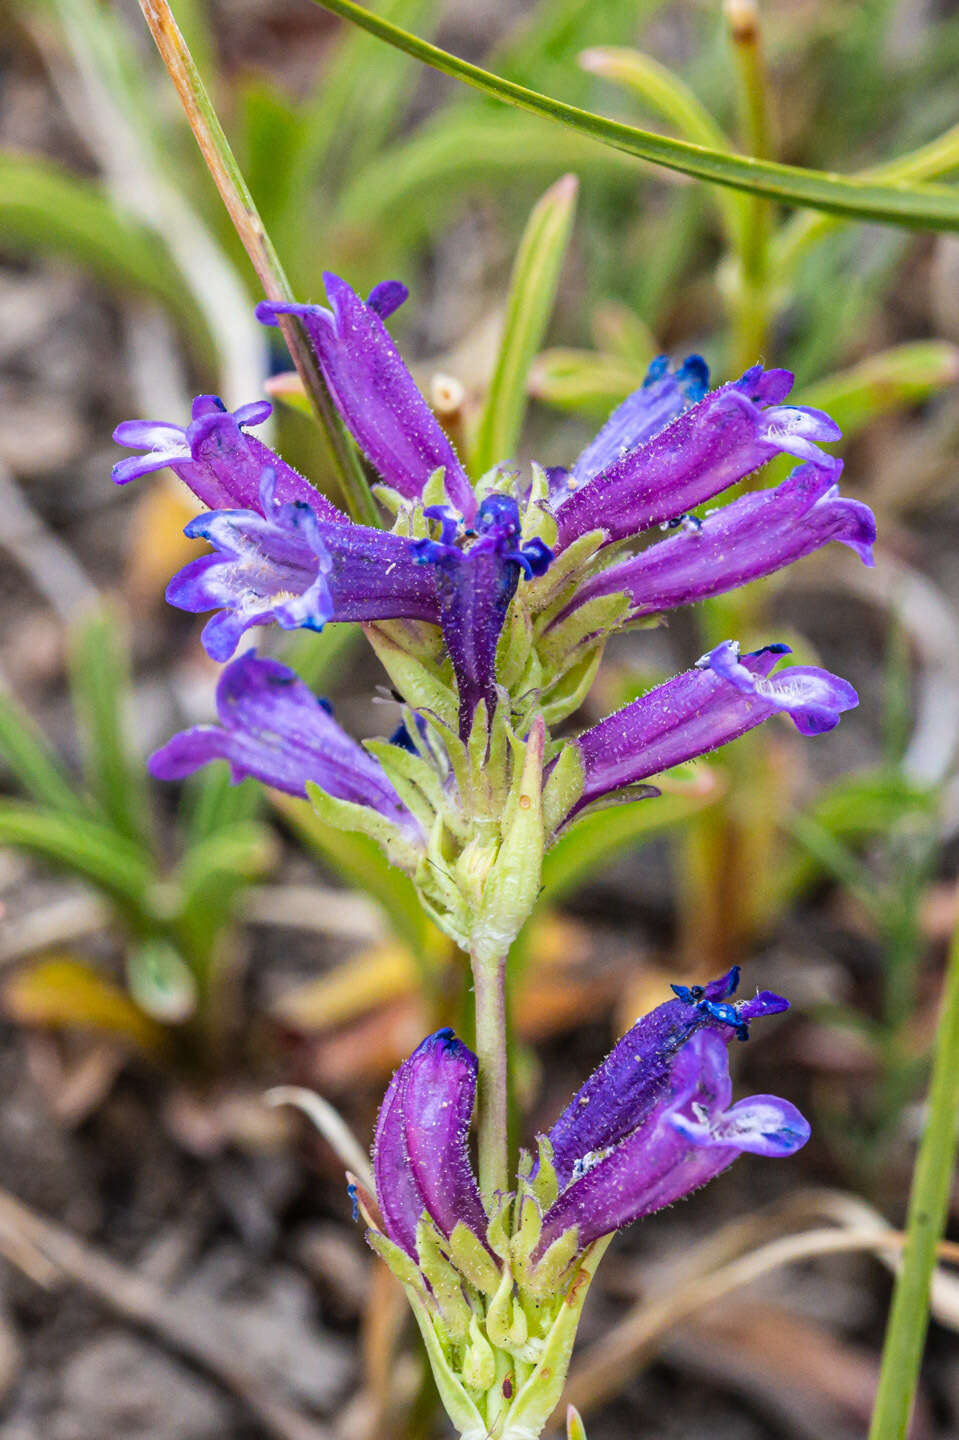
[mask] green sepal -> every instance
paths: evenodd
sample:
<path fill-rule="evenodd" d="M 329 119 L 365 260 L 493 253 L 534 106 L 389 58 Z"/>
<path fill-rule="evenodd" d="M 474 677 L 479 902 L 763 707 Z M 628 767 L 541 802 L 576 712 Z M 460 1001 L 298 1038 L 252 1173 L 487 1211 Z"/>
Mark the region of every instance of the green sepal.
<path fill-rule="evenodd" d="M 540 700 L 541 711 L 548 726 L 553 727 L 565 720 L 581 706 L 591 688 L 602 659 L 608 637 L 603 635 L 597 642 L 575 657 L 562 673 L 542 694 Z"/>
<path fill-rule="evenodd" d="M 552 1242 L 529 1276 L 529 1286 L 536 1293 L 542 1295 L 551 1294 L 559 1287 L 561 1278 L 574 1259 L 578 1249 L 578 1227 L 573 1226 Z"/>
<path fill-rule="evenodd" d="M 525 1284 L 531 1268 L 531 1257 L 539 1242 L 542 1230 L 542 1211 L 533 1192 L 530 1180 L 521 1180 L 516 1203 L 517 1223 L 511 1242 L 511 1258 L 515 1272 L 521 1283 Z"/>
<path fill-rule="evenodd" d="M 422 506 L 424 510 L 430 506 L 457 508 L 452 505 L 446 486 L 445 467 L 441 466 L 431 473 L 423 488 L 422 495 Z"/>
<path fill-rule="evenodd" d="M 489 1338 L 497 1348 L 513 1353 L 525 1346 L 528 1338 L 528 1323 L 515 1290 L 512 1274 L 508 1266 L 504 1270 L 500 1286 L 487 1307 L 486 1328 Z"/>
<path fill-rule="evenodd" d="M 395 518 L 401 517 L 404 510 L 409 508 L 409 499 L 393 488 L 382 483 L 376 483 L 371 488 L 371 493 L 380 504 Z"/>
<path fill-rule="evenodd" d="M 492 1297 L 499 1287 L 501 1276 L 500 1270 L 482 1243 L 472 1230 L 462 1222 L 458 1222 L 449 1238 L 449 1250 L 453 1264 L 474 1288 Z"/>
<path fill-rule="evenodd" d="M 470 1318 L 469 1331 L 469 1340 L 460 1368 L 465 1385 L 485 1395 L 492 1387 L 496 1377 L 496 1358 L 492 1347 L 480 1328 L 477 1317 L 474 1313 Z"/>
<path fill-rule="evenodd" d="M 511 737 L 514 759 L 514 780 L 501 825 L 504 838 L 486 884 L 472 928 L 470 948 L 479 959 L 498 959 L 506 954 L 532 910 L 539 890 L 544 842 L 541 795 L 545 734 L 542 719 L 536 719 L 524 747 L 522 741 Z"/>
<path fill-rule="evenodd" d="M 542 618 L 537 628 L 541 628 L 552 618 L 547 612 L 554 607 L 557 611 L 562 609 L 568 598 L 565 593 L 580 570 L 591 560 L 606 538 L 606 532 L 598 528 L 579 537 L 557 555 L 543 576 L 529 583 L 527 592 L 530 598 L 530 607 L 537 616 Z"/>
<path fill-rule="evenodd" d="M 415 872 L 423 853 L 415 847 L 397 826 L 369 807 L 329 796 L 313 782 L 307 780 L 306 787 L 308 797 L 315 811 L 324 822 L 339 829 L 365 834 L 381 845 L 391 863 L 411 874 Z"/>
<path fill-rule="evenodd" d="M 421 1274 L 411 1257 L 401 1248 L 379 1231 L 370 1228 L 366 1234 L 367 1241 L 376 1254 L 381 1258 L 396 1278 L 407 1290 L 423 1296 L 426 1294 Z"/>
<path fill-rule="evenodd" d="M 404 1287 L 422 1336 L 442 1404 L 454 1426 L 464 1440 L 482 1440 L 487 1435 L 488 1427 L 461 1380 L 451 1365 L 434 1325 L 431 1313 L 416 1291 L 408 1286 Z"/>
<path fill-rule="evenodd" d="M 499 682 L 511 695 L 515 692 L 527 666 L 534 639 L 532 619 L 523 595 L 517 595 L 509 609 L 507 620 L 500 637 L 497 649 L 496 671 Z"/>
<path fill-rule="evenodd" d="M 446 808 L 440 780 L 434 768 L 420 756 L 382 739 L 368 739 L 363 742 L 364 747 L 379 761 L 401 799 L 420 821 L 426 832 L 431 828 L 437 811 Z"/>
<path fill-rule="evenodd" d="M 571 1404 L 567 1408 L 566 1425 L 567 1440 L 587 1440 L 584 1423 L 580 1414 L 576 1407 Z"/>
<path fill-rule="evenodd" d="M 607 1237 L 596 1242 L 588 1248 L 568 1286 L 558 1313 L 546 1337 L 541 1354 L 531 1375 L 518 1392 L 505 1417 L 502 1429 L 504 1440 L 514 1437 L 540 1435 L 561 1397 L 580 1318 L 594 1272 L 611 1238 Z"/>
<path fill-rule="evenodd" d="M 552 837 L 582 795 L 585 779 L 585 772 L 579 748 L 574 742 L 568 742 L 564 746 L 548 777 L 543 794 L 543 816 L 544 830 L 548 839 Z"/>
<path fill-rule="evenodd" d="M 547 1136 L 541 1134 L 537 1137 L 538 1151 L 538 1163 L 536 1175 L 531 1181 L 531 1188 L 541 1209 L 545 1213 L 557 1199 L 559 1188 L 554 1161 L 554 1152 L 552 1144 Z"/>
<path fill-rule="evenodd" d="M 422 1272 L 431 1289 L 447 1332 L 451 1339 L 459 1345 L 466 1342 L 472 1312 L 463 1291 L 461 1278 L 441 1249 L 441 1240 L 445 1245 L 445 1238 L 441 1237 L 430 1217 L 425 1213 L 417 1227 L 416 1246 Z"/>
<path fill-rule="evenodd" d="M 458 703 L 453 690 L 409 650 L 410 636 L 409 622 L 379 621 L 365 625 L 365 633 L 394 685 L 409 706 L 416 711 L 433 713 L 447 728 L 455 732 L 458 722 Z"/>
<path fill-rule="evenodd" d="M 618 592 L 611 595 L 597 596 L 580 605 L 560 623 L 544 631 L 539 637 L 537 648 L 546 668 L 552 663 L 558 667 L 586 640 L 592 637 L 605 635 L 622 626 L 628 615 L 632 601 L 628 593 Z"/>

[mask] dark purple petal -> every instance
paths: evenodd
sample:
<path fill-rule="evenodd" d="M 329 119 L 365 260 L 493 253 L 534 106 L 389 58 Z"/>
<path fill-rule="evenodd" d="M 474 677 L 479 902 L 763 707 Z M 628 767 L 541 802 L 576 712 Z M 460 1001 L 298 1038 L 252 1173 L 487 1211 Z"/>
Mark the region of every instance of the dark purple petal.
<path fill-rule="evenodd" d="M 764 408 L 747 394 L 782 394 L 783 384 L 764 385 L 761 376 L 744 389 L 739 383 L 715 390 L 648 441 L 629 451 L 569 494 L 556 509 L 560 548 L 589 531 L 602 528 L 612 542 L 683 515 L 737 482 L 780 453 L 828 462 L 815 443 L 839 438 L 838 427 L 822 412 L 798 407 L 776 406 Z"/>
<path fill-rule="evenodd" d="M 572 470 L 573 485 L 577 486 L 606 468 L 627 452 L 649 441 L 667 425 L 704 397 L 708 386 L 708 367 L 699 355 L 691 355 L 674 371 L 669 370 L 667 357 L 661 356 L 650 365 L 644 384 L 617 407 L 594 439 L 578 458 Z"/>
<path fill-rule="evenodd" d="M 440 466 L 444 467 L 448 497 L 468 521 L 476 514 L 476 503 L 469 483 L 451 444 L 421 394 L 381 320 L 385 302 L 387 312 L 394 308 L 398 293 L 395 281 L 375 288 L 370 303 L 364 303 L 341 278 L 328 273 L 323 276 L 331 309 L 318 306 L 260 302 L 256 314 L 264 324 L 275 325 L 280 314 L 295 314 L 301 318 L 334 401 L 353 437 L 386 483 L 408 498 L 418 498 L 431 474 Z"/>
<path fill-rule="evenodd" d="M 319 492 L 309 482 L 260 441 L 246 433 L 245 426 L 261 424 L 273 411 L 269 402 L 256 401 L 229 413 L 218 396 L 202 395 L 194 398 L 192 423 L 185 429 L 164 422 L 124 421 L 114 431 L 115 442 L 147 450 L 145 455 L 125 457 L 113 467 L 114 482 L 122 484 L 147 473 L 169 467 L 187 484 L 202 503 L 212 509 L 258 509 L 262 473 L 269 468 L 274 476 L 275 498 L 281 502 L 306 501 L 321 518 L 332 523 L 345 523 L 346 517 Z"/>
<path fill-rule="evenodd" d="M 395 1073 L 387 1090 L 379 1112 L 373 1148 L 373 1167 L 377 1199 L 387 1236 L 416 1261 L 416 1232 L 419 1221 L 427 1207 L 409 1162 L 404 1115 L 404 1098 L 409 1076 L 407 1060 Z"/>
<path fill-rule="evenodd" d="M 668 1082 L 668 1091 L 643 1125 L 574 1180 L 546 1213 L 538 1254 L 574 1224 L 578 1227 L 580 1248 L 695 1191 L 728 1167 L 744 1150 L 776 1157 L 792 1154 L 808 1139 L 809 1126 L 793 1105 L 771 1096 L 757 1096 L 727 1110 L 731 1096 L 727 1048 L 721 1035 L 710 1029 L 700 1031 L 676 1052 Z"/>
<path fill-rule="evenodd" d="M 859 704 L 852 685 L 825 670 L 796 665 L 771 676 L 772 667 L 788 647 L 776 645 L 740 658 L 738 645 L 728 640 L 698 662 L 697 667 L 678 676 L 617 711 L 576 739 L 585 771 L 584 791 L 571 815 L 601 797 L 724 745 L 780 711 L 789 714 L 803 735 L 825 733 L 837 724 L 841 713 Z"/>
<path fill-rule="evenodd" d="M 788 1002 L 768 991 L 740 1003 L 728 1001 L 738 987 L 739 969 L 735 966 L 729 973 L 705 986 L 673 986 L 677 998 L 667 1001 L 638 1020 L 591 1075 L 549 1132 L 557 1178 L 562 1189 L 591 1156 L 606 1150 L 642 1125 L 666 1092 L 676 1054 L 700 1029 L 710 1028 L 726 1042 L 745 1037 L 750 1020 L 788 1007 Z"/>
<path fill-rule="evenodd" d="M 228 510 L 201 514 L 188 524 L 185 534 L 206 539 L 217 552 L 192 562 L 172 578 L 166 592 L 169 603 L 196 614 L 217 608 L 221 611 L 204 629 L 203 642 L 212 659 L 227 660 L 247 628 L 276 622 L 282 627 L 322 629 L 327 622 L 405 617 L 439 623 L 440 607 L 432 574 L 419 566 L 408 539 L 365 526 L 332 524 L 318 520 L 311 506 L 301 502 L 282 504 L 273 498 L 271 472 L 265 472 L 257 510 Z"/>
<path fill-rule="evenodd" d="M 645 616 L 718 595 L 784 568 L 833 540 L 846 544 L 868 565 L 873 565 L 872 548 L 876 534 L 875 517 L 866 504 L 841 497 L 836 483 L 842 464 L 836 460 L 830 469 L 804 464 L 778 487 L 746 495 L 700 521 L 687 518 L 679 534 L 650 546 L 646 551 L 603 572 L 578 589 L 575 606 L 597 596 L 625 592 L 632 596 L 632 617 Z"/>
<path fill-rule="evenodd" d="M 539 539 L 521 545 L 519 508 L 513 498 L 497 494 L 489 497 L 481 504 L 475 523 L 476 539 L 465 550 L 452 543 L 457 529 L 451 516 L 433 516 L 443 520 L 444 539 L 416 541 L 412 546 L 421 564 L 434 572 L 444 640 L 453 664 L 459 695 L 459 725 L 461 738 L 468 738 L 476 706 L 484 699 L 490 716 L 496 704 L 495 660 L 498 642 L 521 572 L 528 577 L 544 573 L 553 555 Z"/>
<path fill-rule="evenodd" d="M 424 1040 L 407 1062 L 408 1076 L 403 1103 L 406 1147 L 412 1173 L 429 1213 L 441 1231 L 449 1236 L 457 1222 L 463 1222 L 485 1241 L 487 1219 L 469 1157 L 468 1138 L 476 1091 L 477 1058 L 449 1029 L 443 1029 Z"/>
<path fill-rule="evenodd" d="M 199 726 L 178 734 L 149 758 L 150 772 L 159 779 L 181 779 L 214 758 L 228 759 L 235 784 L 248 776 L 291 794 L 306 797 L 306 782 L 313 782 L 332 797 L 369 807 L 400 827 L 413 844 L 424 843 L 420 825 L 399 798 L 379 762 L 341 728 L 327 708 L 290 669 L 251 650 L 224 669 L 217 690 L 219 725 Z"/>

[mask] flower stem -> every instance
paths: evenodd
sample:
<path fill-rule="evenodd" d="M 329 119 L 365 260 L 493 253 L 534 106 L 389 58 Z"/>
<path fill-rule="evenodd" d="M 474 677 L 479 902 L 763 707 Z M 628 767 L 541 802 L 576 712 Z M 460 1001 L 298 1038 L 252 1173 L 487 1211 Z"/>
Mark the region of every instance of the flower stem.
<path fill-rule="evenodd" d="M 907 1241 L 887 1327 L 879 1383 L 868 1440 L 905 1440 L 920 1369 L 926 1333 L 936 1248 L 944 1229 L 959 1137 L 959 925 L 950 950 L 935 1049 L 925 1125 L 914 1170 L 906 1224 Z"/>
<path fill-rule="evenodd" d="M 140 7 L 161 56 L 178 93 L 193 134 L 233 224 L 269 301 L 290 302 L 296 298 L 214 109 L 213 104 L 167 0 L 140 0 Z M 359 523 L 379 525 L 378 515 L 361 463 L 333 403 L 300 322 L 293 316 L 280 316 L 280 325 L 292 358 L 299 373 L 332 457 L 352 518 Z"/>
<path fill-rule="evenodd" d="M 480 1189 L 488 1206 L 497 1191 L 504 1192 L 508 1189 L 508 1116 L 507 1033 L 505 991 L 506 957 L 489 959 L 474 952 L 471 956 L 475 1005 L 475 1046 L 479 1064 L 478 1089 L 478 1156 Z"/>

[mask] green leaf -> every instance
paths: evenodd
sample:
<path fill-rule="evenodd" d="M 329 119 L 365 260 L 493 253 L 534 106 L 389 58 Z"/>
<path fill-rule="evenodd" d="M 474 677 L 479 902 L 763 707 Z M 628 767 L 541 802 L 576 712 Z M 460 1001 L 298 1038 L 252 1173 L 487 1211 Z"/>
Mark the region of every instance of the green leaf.
<path fill-rule="evenodd" d="M 238 896 L 247 886 L 266 872 L 276 858 L 275 837 L 266 826 L 250 821 L 242 821 L 231 826 L 219 828 L 187 851 L 174 877 L 181 898 L 174 926 L 186 954 L 202 971 L 208 965 L 221 932 L 233 916 Z"/>
<path fill-rule="evenodd" d="M 72 176 L 56 164 L 6 150 L 0 153 L 0 226 L 4 248 L 16 248 L 29 254 L 54 253 L 84 266 L 111 285 L 134 289 L 162 302 L 198 346 L 203 358 L 213 357 L 209 334 L 184 288 L 180 274 L 158 236 L 118 209 L 94 182 Z"/>
<path fill-rule="evenodd" d="M 121 988 L 87 964 L 68 958 L 45 960 L 15 973 L 3 988 L 4 1010 L 18 1023 L 64 1028 L 83 1028 L 115 1036 L 150 1058 L 161 1058 L 170 1044 L 162 1026 L 142 1012 Z"/>
<path fill-rule="evenodd" d="M 127 957 L 127 982 L 131 997 L 141 1010 L 164 1025 L 181 1024 L 190 1018 L 195 1011 L 197 999 L 197 985 L 194 975 L 173 945 L 163 939 L 152 939 L 139 946 L 131 947 Z"/>
<path fill-rule="evenodd" d="M 420 239 L 451 206 L 462 206 L 468 193 L 511 177 L 538 183 L 564 169 L 588 168 L 594 176 L 599 172 L 618 174 L 631 179 L 627 161 L 615 152 L 600 150 L 586 138 L 571 131 L 558 133 L 541 121 L 472 105 L 438 115 L 410 137 L 388 148 L 355 175 L 344 190 L 337 208 L 336 222 L 348 236 L 389 224 L 392 243 Z"/>
<path fill-rule="evenodd" d="M 84 811 L 84 801 L 60 766 L 59 759 L 32 718 L 11 695 L 0 692 L 0 758 L 22 788 L 33 799 L 53 809 L 68 812 Z"/>
<path fill-rule="evenodd" d="M 826 409 L 841 427 L 846 439 L 857 434 L 878 416 L 922 402 L 941 389 L 959 379 L 959 348 L 945 341 L 930 340 L 899 345 L 873 355 L 857 365 L 801 388 L 802 404 Z"/>
<path fill-rule="evenodd" d="M 122 906 L 128 917 L 140 928 L 152 924 L 147 905 L 148 896 L 155 877 L 149 858 L 142 849 L 102 821 L 75 814 L 68 815 L 41 807 L 12 801 L 0 801 L 0 843 L 31 851 L 57 866 L 74 872 L 104 891 Z"/>
<path fill-rule="evenodd" d="M 522 237 L 513 268 L 504 326 L 493 375 L 474 441 L 472 459 L 474 471 L 482 476 L 501 460 L 514 456 L 527 404 L 527 377 L 530 365 L 543 340 L 555 302 L 559 279 L 573 224 L 578 186 L 575 175 L 568 174 L 555 183 L 534 207 Z"/>
<path fill-rule="evenodd" d="M 105 607 L 80 623 L 73 635 L 71 650 L 71 689 L 74 708 L 83 731 L 87 749 L 86 764 L 89 785 L 104 812 L 119 833 L 147 846 L 151 831 L 150 803 L 146 782 L 146 768 L 142 758 L 131 754 L 126 733 L 127 712 L 131 704 L 131 680 L 124 627 L 119 615 Z"/>
<path fill-rule="evenodd" d="M 907 227 L 950 230 L 959 228 L 959 193 L 946 186 L 916 185 L 888 185 L 729 154 L 650 132 L 574 107 L 482 69 L 390 24 L 349 0 L 314 0 L 318 4 L 356 24 L 418 60 L 497 99 L 571 127 L 601 143 L 663 167 L 783 203 Z"/>

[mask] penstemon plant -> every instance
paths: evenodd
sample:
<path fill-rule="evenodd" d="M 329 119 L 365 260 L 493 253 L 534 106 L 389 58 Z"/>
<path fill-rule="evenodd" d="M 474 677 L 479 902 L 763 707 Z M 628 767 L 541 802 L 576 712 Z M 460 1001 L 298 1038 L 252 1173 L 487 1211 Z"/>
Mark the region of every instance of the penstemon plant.
<path fill-rule="evenodd" d="M 781 712 L 806 736 L 828 732 L 858 700 L 849 683 L 819 667 L 779 665 L 789 648 L 775 643 L 748 655 L 726 640 L 671 680 L 569 739 L 562 730 L 587 697 L 610 635 L 681 605 L 731 591 L 838 539 L 869 564 L 876 528 L 869 508 L 838 493 L 839 463 L 820 448 L 840 435 L 825 412 L 787 403 L 792 376 L 758 366 L 711 392 L 702 359 L 659 360 L 569 469 L 518 468 L 509 458 L 471 479 L 409 373 L 384 324 L 408 294 L 398 281 L 379 284 L 365 302 L 341 277 L 325 277 L 329 308 L 268 300 L 256 312 L 268 326 L 291 316 L 301 325 L 328 396 L 380 480 L 375 492 L 392 528 L 355 523 L 249 432 L 269 414 L 264 401 L 230 412 L 216 396 L 198 396 L 188 427 L 140 419 L 119 425 L 115 439 L 142 452 L 116 464 L 118 482 L 169 466 L 209 508 L 186 528 L 212 547 L 170 581 L 168 599 L 188 612 L 215 612 L 202 633 L 208 654 L 225 665 L 217 693 L 218 721 L 177 734 L 150 759 L 154 776 L 179 780 L 214 759 L 227 759 L 235 781 L 249 777 L 310 801 L 327 824 L 371 836 L 412 879 L 426 912 L 471 957 L 476 1011 L 475 1055 L 446 1028 L 429 1037 L 396 1073 L 379 1112 L 372 1187 L 350 1178 L 371 1242 L 406 1288 L 448 1416 L 463 1436 L 536 1437 L 559 1400 L 583 1302 L 602 1252 L 618 1229 L 700 1187 L 744 1152 L 786 1157 L 806 1142 L 809 1125 L 787 1100 L 759 1095 L 732 1105 L 727 1049 L 755 1020 L 788 1004 L 768 991 L 736 1002 L 737 970 L 706 985 L 686 986 L 629 1030 L 552 1128 L 514 1167 L 508 1151 L 505 977 L 510 949 L 536 902 L 545 850 L 581 818 L 605 806 L 656 797 L 651 778 L 738 737 Z M 320 628 L 332 622 L 359 622 L 388 675 L 402 713 L 393 736 L 358 744 L 288 667 L 238 646 L 251 627 Z M 786 481 L 699 515 L 693 513 L 780 454 L 801 462 Z M 468 1155 L 473 1102 L 477 1102 L 478 1178 Z M 666 536 L 636 551 L 638 537 L 659 526 Z"/>

